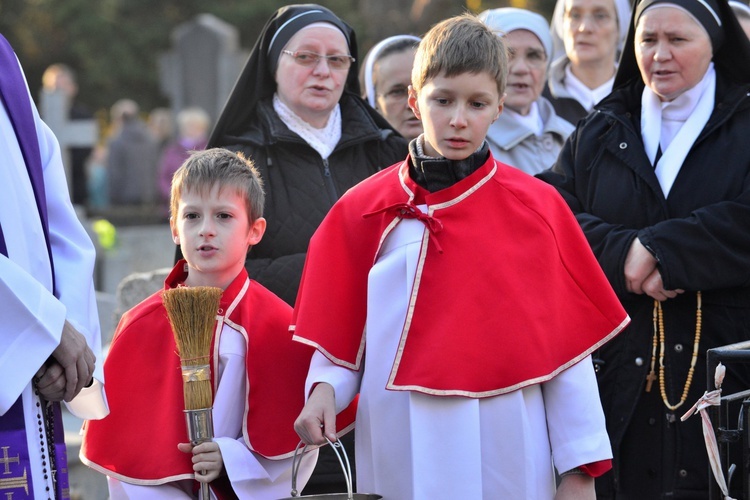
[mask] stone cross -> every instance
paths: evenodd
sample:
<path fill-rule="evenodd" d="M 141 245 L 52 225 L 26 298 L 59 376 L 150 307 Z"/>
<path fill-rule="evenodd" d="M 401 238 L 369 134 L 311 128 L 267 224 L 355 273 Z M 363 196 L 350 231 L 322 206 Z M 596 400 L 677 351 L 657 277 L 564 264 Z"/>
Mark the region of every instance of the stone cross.
<path fill-rule="evenodd" d="M 192 20 L 177 27 L 172 33 L 172 50 L 161 55 L 159 63 L 161 91 L 170 99 L 172 110 L 175 114 L 187 107 L 199 107 L 206 111 L 215 123 L 248 56 L 248 52 L 239 49 L 239 36 L 237 28 L 210 14 L 200 14 Z"/>
<path fill-rule="evenodd" d="M 93 119 L 84 119 L 70 120 L 68 115 L 70 106 L 67 97 L 63 90 L 48 91 L 42 90 L 40 98 L 40 109 L 42 118 L 55 135 L 60 145 L 67 179 L 70 189 L 72 180 L 70 153 L 70 148 L 79 147 L 87 147 L 92 148 L 96 145 L 99 135 L 97 122 Z"/>

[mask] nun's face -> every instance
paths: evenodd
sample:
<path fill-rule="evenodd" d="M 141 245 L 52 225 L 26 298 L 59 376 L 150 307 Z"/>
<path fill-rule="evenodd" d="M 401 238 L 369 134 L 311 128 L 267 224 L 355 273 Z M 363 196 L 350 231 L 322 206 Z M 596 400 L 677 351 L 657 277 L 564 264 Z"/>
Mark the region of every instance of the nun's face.
<path fill-rule="evenodd" d="M 396 130 L 408 140 L 415 138 L 423 132 L 421 121 L 414 114 L 408 104 L 408 88 L 411 84 L 411 74 L 415 53 L 414 49 L 408 48 L 403 51 L 389 54 L 379 60 L 374 64 L 372 73 L 376 96 L 376 108 Z"/>
<path fill-rule="evenodd" d="M 505 105 L 511 109 L 522 115 L 528 115 L 532 104 L 540 97 L 546 80 L 546 69 L 547 59 L 544 47 L 538 37 L 530 31 L 523 29 L 509 31 L 504 37 L 506 41 L 509 51 L 508 73 Z"/>
<path fill-rule="evenodd" d="M 673 7 L 661 6 L 648 9 L 640 16 L 635 34 L 635 55 L 644 83 L 663 101 L 671 101 L 700 82 L 705 74 L 712 58 L 712 48 L 710 39 L 704 28 L 691 16 L 681 9 Z"/>
<path fill-rule="evenodd" d="M 614 67 L 619 36 L 618 20 L 614 0 L 566 0 L 563 18 L 563 41 L 566 54 L 574 66 L 601 66 Z"/>
<path fill-rule="evenodd" d="M 333 69 L 326 59 L 321 57 L 315 65 L 303 65 L 297 62 L 293 56 L 286 52 L 308 52 L 325 56 L 342 55 L 350 55 L 346 39 L 341 31 L 324 27 L 310 27 L 300 31 L 291 38 L 280 57 L 275 77 L 279 99 L 301 118 L 315 127 L 322 128 L 327 123 L 329 115 L 341 98 L 350 68 Z"/>

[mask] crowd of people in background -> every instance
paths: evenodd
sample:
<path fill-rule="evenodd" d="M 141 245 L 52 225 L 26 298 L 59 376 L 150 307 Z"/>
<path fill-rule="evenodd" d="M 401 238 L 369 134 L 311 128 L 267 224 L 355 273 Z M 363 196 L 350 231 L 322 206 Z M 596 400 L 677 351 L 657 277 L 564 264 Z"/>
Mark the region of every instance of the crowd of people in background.
<path fill-rule="evenodd" d="M 679 420 L 706 388 L 705 350 L 746 340 L 750 331 L 750 150 L 740 148 L 750 124 L 750 6 L 737 0 L 557 0 L 550 21 L 534 10 L 506 7 L 446 19 L 426 33 L 393 35 L 373 44 L 361 60 L 356 31 L 335 13 L 315 4 L 285 5 L 268 18 L 220 115 L 214 120 L 201 108 L 141 110 L 132 98 L 111 105 L 106 131 L 96 146 L 70 150 L 71 202 L 93 211 L 147 209 L 169 223 L 178 251 L 166 288 L 207 284 L 232 291 L 237 300 L 252 302 L 244 287 L 259 285 L 273 321 L 291 324 L 288 342 L 269 349 L 312 360 L 309 371 L 297 369 L 282 382 L 300 393 L 259 417 L 248 404 L 275 368 L 252 357 L 253 342 L 280 330 L 266 322 L 247 335 L 253 313 L 218 318 L 234 344 L 217 344 L 218 384 L 241 392 L 242 404 L 221 406 L 231 416 L 216 446 L 175 448 L 164 453 L 175 461 L 156 479 L 138 465 L 141 456 L 109 451 L 106 440 L 118 420 L 128 421 L 127 383 L 111 384 L 113 418 L 88 424 L 89 454 L 83 461 L 108 476 L 112 498 L 175 492 L 191 497 L 194 481 L 213 484 L 215 493 L 276 499 L 290 478 L 293 446 L 266 441 L 253 426 L 292 425 L 307 446 L 340 440 L 362 486 L 392 498 L 489 498 L 501 491 L 509 497 L 631 499 L 708 497 L 709 463 L 699 419 Z M 306 495 L 346 491 L 332 446 L 306 457 L 300 478 Z M 44 72 L 43 89 L 65 92 L 71 120 L 93 118 L 78 97 L 75 71 L 57 63 Z M 20 394 L 31 402 L 34 384 L 45 384 L 71 363 L 55 350 Z M 528 348 L 514 351 L 524 366 L 509 374 L 491 364 L 506 355 L 492 349 L 518 343 L 521 334 L 531 337 Z M 139 347 L 133 323 L 152 314 L 157 292 L 120 325 L 115 337 Z M 221 250 L 203 236 L 207 232 L 233 239 L 219 279 L 203 260 Z M 750 370 L 730 365 L 724 388 L 731 393 L 750 388 Z M 77 382 L 60 394 L 45 385 L 41 395 L 57 402 L 83 389 Z M 122 362 L 105 362 L 104 377 L 120 378 Z M 99 389 L 101 358 L 95 368 L 79 369 Z M 4 264 L 8 251 L 0 245 L 0 285 L 8 281 Z M 18 229 L 1 216 L 0 244 L 9 228 Z M 735 479 L 724 495 L 738 495 L 742 485 Z M 82 334 L 65 329 L 60 346 Z M 115 463 L 133 464 L 133 474 L 119 472 Z M 736 447 L 727 456 L 740 466 L 743 460 Z M 136 371 L 145 392 L 151 376 Z"/>
<path fill-rule="evenodd" d="M 525 58 L 511 59 L 510 78 L 521 80 L 509 85 L 505 111 L 491 128 L 488 137 L 498 159 L 534 175 L 550 167 L 577 122 L 591 111 L 594 105 L 610 93 L 630 18 L 630 2 L 626 0 L 557 0 L 550 22 L 538 13 L 522 9 L 503 11 L 496 9 L 482 12 L 483 19 L 494 29 L 505 34 L 512 51 L 514 38 L 533 35 L 543 54 L 543 61 L 532 63 Z M 189 151 L 205 149 L 212 123 L 205 111 L 195 107 L 174 112 L 168 108 L 156 108 L 149 112 L 139 110 L 123 130 L 122 105 L 138 106 L 134 100 L 124 99 L 112 106 L 102 138 L 96 146 L 71 148 L 71 192 L 74 203 L 98 211 L 112 207 L 141 205 L 160 206 L 165 215 L 171 176 Z M 363 99 L 387 121 L 390 127 L 408 141 L 422 133 L 421 121 L 416 118 L 407 103 L 413 55 L 421 38 L 412 34 L 398 34 L 374 43 L 359 65 L 359 86 Z M 43 90 L 48 91 L 62 89 L 70 101 L 70 119 L 88 119 L 94 115 L 79 99 L 75 71 L 68 65 L 56 63 L 48 67 L 43 76 Z M 746 33 L 750 36 L 750 6 L 738 0 L 730 0 L 729 4 Z M 139 185 L 133 178 L 154 181 L 154 185 Z M 142 133 L 144 121 L 149 131 L 148 137 Z M 132 165 L 124 158 L 135 154 Z M 109 151 L 114 143 L 116 159 Z M 109 194 L 114 185 L 118 186 L 117 192 Z"/>
<path fill-rule="evenodd" d="M 71 195 L 73 203 L 97 213 L 111 209 L 130 207 L 160 208 L 164 221 L 168 216 L 169 193 L 172 176 L 191 151 L 197 151 L 205 149 L 211 127 L 211 117 L 201 107 L 189 107 L 174 113 L 171 109 L 159 107 L 146 114 L 135 100 L 126 98 L 114 103 L 108 111 L 107 119 L 99 134 L 102 138 L 91 147 L 71 147 L 69 152 Z M 62 91 L 67 101 L 69 120 L 95 119 L 94 115 L 78 97 L 77 75 L 68 65 L 58 63 L 48 66 L 43 75 L 42 92 Z"/>

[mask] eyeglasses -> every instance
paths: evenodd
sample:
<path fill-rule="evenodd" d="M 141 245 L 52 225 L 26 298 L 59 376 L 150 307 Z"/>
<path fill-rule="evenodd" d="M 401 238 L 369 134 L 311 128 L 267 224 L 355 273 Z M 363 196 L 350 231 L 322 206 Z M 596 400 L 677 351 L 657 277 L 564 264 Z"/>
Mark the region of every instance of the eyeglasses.
<path fill-rule="evenodd" d="M 349 55 L 344 54 L 324 55 L 307 51 L 295 51 L 283 50 L 282 52 L 292 57 L 297 64 L 306 67 L 316 67 L 321 59 L 326 59 L 329 68 L 333 70 L 347 70 L 355 60 L 355 58 Z"/>
<path fill-rule="evenodd" d="M 393 102 L 406 100 L 408 97 L 408 87 L 399 85 L 382 94 L 378 94 L 383 98 L 388 101 L 392 101 Z"/>

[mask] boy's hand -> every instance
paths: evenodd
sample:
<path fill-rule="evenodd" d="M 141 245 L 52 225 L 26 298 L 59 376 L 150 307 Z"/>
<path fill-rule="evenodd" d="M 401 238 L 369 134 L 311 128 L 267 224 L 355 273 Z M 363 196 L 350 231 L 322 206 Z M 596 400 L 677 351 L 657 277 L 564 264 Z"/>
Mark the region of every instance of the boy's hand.
<path fill-rule="evenodd" d="M 296 420 L 294 426 L 297 433 L 304 442 L 309 445 L 320 445 L 327 444 L 324 435 L 333 442 L 337 440 L 336 433 L 335 395 L 333 387 L 326 383 L 318 383 L 313 390 L 305 406 Z"/>
<path fill-rule="evenodd" d="M 596 496 L 593 477 L 587 475 L 577 474 L 570 474 L 562 477 L 555 496 L 555 500 L 595 500 Z"/>
<path fill-rule="evenodd" d="M 178 448 L 180 451 L 193 454 L 192 461 L 196 480 L 203 483 L 209 483 L 216 479 L 223 473 L 224 469 L 223 459 L 218 444 L 212 441 L 208 441 L 195 446 L 189 443 L 179 443 Z"/>

